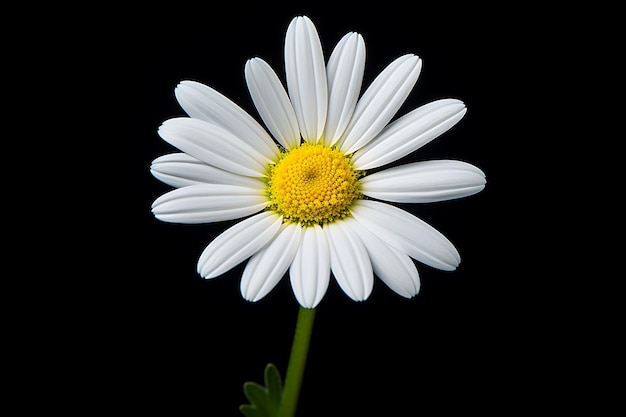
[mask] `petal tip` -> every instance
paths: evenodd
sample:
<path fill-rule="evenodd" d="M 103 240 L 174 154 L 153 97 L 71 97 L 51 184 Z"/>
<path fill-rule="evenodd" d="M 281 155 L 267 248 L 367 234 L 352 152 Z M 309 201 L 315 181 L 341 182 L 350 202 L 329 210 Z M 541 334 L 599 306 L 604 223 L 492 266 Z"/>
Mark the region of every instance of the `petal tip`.
<path fill-rule="evenodd" d="M 413 53 L 408 53 L 398 59 L 403 59 L 404 61 L 403 63 L 408 66 L 421 67 L 423 63 L 423 61 L 421 57 Z"/>

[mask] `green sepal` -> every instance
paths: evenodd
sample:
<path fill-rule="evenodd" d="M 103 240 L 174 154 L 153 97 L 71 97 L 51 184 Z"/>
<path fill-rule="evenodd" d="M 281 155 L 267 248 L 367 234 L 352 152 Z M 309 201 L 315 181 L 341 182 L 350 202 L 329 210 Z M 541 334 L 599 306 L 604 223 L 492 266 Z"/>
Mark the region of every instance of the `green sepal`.
<path fill-rule="evenodd" d="M 265 369 L 264 376 L 265 387 L 255 382 L 246 382 L 243 387 L 244 393 L 250 404 L 241 405 L 239 409 L 245 417 L 277 417 L 280 406 L 283 386 L 281 377 L 276 367 L 272 364 L 268 364 Z"/>

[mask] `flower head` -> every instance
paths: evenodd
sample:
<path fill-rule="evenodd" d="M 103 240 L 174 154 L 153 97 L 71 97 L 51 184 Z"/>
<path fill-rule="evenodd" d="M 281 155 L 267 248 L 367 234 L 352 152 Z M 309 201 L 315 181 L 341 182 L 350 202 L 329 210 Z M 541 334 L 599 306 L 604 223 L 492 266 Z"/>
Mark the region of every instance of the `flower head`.
<path fill-rule="evenodd" d="M 408 155 L 455 125 L 467 111 L 463 101 L 445 98 L 424 105 L 389 123 L 416 83 L 423 61 L 413 54 L 403 55 L 389 64 L 360 96 L 365 64 L 365 42 L 359 33 L 347 33 L 337 44 L 326 63 L 316 28 L 308 17 L 294 17 L 287 30 L 285 46 L 286 91 L 276 72 L 259 57 L 247 61 L 244 72 L 250 94 L 267 131 L 250 115 L 211 87 L 192 81 L 182 81 L 175 90 L 176 98 L 189 116 L 167 120 L 159 128 L 159 136 L 183 152 L 157 157 L 150 168 L 155 177 L 177 188 L 156 199 L 151 209 L 156 217 L 164 221 L 184 223 L 204 223 L 244 218 L 213 240 L 198 258 L 198 273 L 207 279 L 219 276 L 249 258 L 240 281 L 243 298 L 253 301 L 263 298 L 289 270 L 292 289 L 301 306 L 314 309 L 325 295 L 332 274 L 343 291 L 353 300 L 366 300 L 372 291 L 374 274 L 400 295 L 410 298 L 419 292 L 420 279 L 413 259 L 440 270 L 455 270 L 461 259 L 454 245 L 438 231 L 415 216 L 385 202 L 416 203 L 440 201 L 473 195 L 485 188 L 485 173 L 471 164 L 453 160 L 436 160 L 411 163 L 368 173 Z"/>

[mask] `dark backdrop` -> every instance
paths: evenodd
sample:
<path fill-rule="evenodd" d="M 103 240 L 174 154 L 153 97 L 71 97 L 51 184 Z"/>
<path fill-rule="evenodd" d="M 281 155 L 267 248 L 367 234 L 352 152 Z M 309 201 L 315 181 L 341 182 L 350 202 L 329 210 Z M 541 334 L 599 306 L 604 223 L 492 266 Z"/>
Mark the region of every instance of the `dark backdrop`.
<path fill-rule="evenodd" d="M 284 81 L 283 48 L 285 30 L 293 16 L 307 14 L 317 26 L 326 57 L 343 34 L 356 30 L 364 36 L 367 52 L 364 87 L 393 59 L 410 51 L 424 59 L 420 79 L 398 115 L 435 99 L 450 97 L 464 100 L 469 112 L 455 127 L 411 156 L 412 160 L 447 158 L 469 161 L 485 171 L 488 185 L 479 195 L 449 202 L 402 206 L 446 234 L 459 250 L 463 261 L 456 272 L 442 272 L 420 264 L 421 291 L 414 299 L 403 299 L 376 279 L 372 296 L 362 304 L 351 301 L 333 281 L 317 312 L 298 416 L 332 415 L 447 415 L 455 412 L 503 415 L 534 411 L 540 403 L 552 408 L 553 386 L 562 375 L 562 358 L 552 342 L 562 327 L 553 325 L 561 318 L 546 317 L 545 276 L 534 270 L 540 239 L 527 229 L 542 197 L 532 187 L 534 176 L 523 171 L 539 165 L 525 151 L 538 140 L 532 136 L 541 120 L 539 112 L 523 105 L 541 98 L 538 79 L 554 77 L 546 58 L 546 40 L 540 43 L 530 35 L 547 32 L 546 15 L 514 7 L 503 9 L 458 8 L 453 5 L 425 8 L 418 4 L 385 2 L 374 6 L 326 4 L 314 6 L 245 6 L 211 10 L 173 7 L 156 21 L 148 18 L 125 41 L 130 54 L 128 87 L 135 93 L 130 109 L 133 188 L 130 202 L 134 213 L 133 268 L 120 287 L 133 313 L 125 317 L 127 332 L 117 343 L 124 364 L 120 387 L 113 390 L 115 396 L 132 398 L 133 411 L 161 410 L 170 415 L 236 416 L 244 398 L 241 385 L 248 380 L 261 382 L 264 364 L 273 362 L 285 373 L 298 307 L 286 277 L 259 303 L 244 302 L 238 290 L 243 264 L 221 277 L 205 281 L 195 273 L 197 258 L 208 243 L 236 221 L 202 225 L 182 225 L 159 222 L 150 214 L 150 202 L 171 188 L 149 175 L 150 160 L 176 150 L 159 138 L 155 130 L 168 118 L 184 115 L 172 92 L 178 82 L 189 78 L 215 88 L 260 120 L 248 95 L 242 71 L 247 58 L 260 56 L 273 66 Z"/>

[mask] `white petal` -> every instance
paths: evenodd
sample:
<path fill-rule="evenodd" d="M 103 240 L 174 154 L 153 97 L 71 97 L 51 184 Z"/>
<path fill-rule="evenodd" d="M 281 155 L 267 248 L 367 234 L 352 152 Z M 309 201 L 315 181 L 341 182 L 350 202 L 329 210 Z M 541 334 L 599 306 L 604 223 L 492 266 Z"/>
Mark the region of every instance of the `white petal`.
<path fill-rule="evenodd" d="M 271 133 L 283 147 L 288 149 L 299 145 L 300 141 L 300 133 L 296 116 L 288 96 L 276 73 L 273 70 L 266 62 L 259 58 L 255 58 L 248 60 L 245 66 L 245 75 L 247 84 L 253 101 L 261 117 Z"/>
<path fill-rule="evenodd" d="M 403 297 L 410 298 L 414 296 L 419 292 L 420 286 L 419 274 L 415 265 L 409 256 L 389 245 L 363 227 L 353 218 L 348 218 L 344 220 L 358 235 L 365 246 L 369 255 L 374 273 L 391 289 Z"/>
<path fill-rule="evenodd" d="M 360 34 L 352 32 L 345 35 L 339 42 L 330 56 L 327 67 L 327 72 L 329 96 L 328 113 L 323 139 L 325 144 L 334 145 L 340 138 L 348 124 L 354 112 L 361 88 L 363 78 L 366 54 L 364 39 Z"/>
<path fill-rule="evenodd" d="M 485 187 L 486 180 L 485 175 L 480 169 L 466 162 L 450 160 L 434 160 L 407 164 L 387 169 L 367 176 L 361 179 L 361 189 L 365 195 L 378 199 L 396 202 L 411 203 L 420 203 L 441 201 L 464 197 L 478 193 Z"/>
<path fill-rule="evenodd" d="M 272 139 L 256 120 L 232 101 L 213 89 L 203 84 L 192 81 L 182 81 L 175 90 L 175 94 L 180 105 L 192 118 L 197 118 L 218 125 L 256 149 L 268 159 L 273 159 L 278 153 L 278 149 Z"/>
<path fill-rule="evenodd" d="M 369 200 L 358 200 L 351 209 L 352 214 L 358 222 L 388 244 L 405 253 L 417 260 L 425 264 L 438 269 L 452 271 L 460 264 L 460 254 L 448 239 L 435 229 L 420 219 L 405 211 L 385 203 Z"/>
<path fill-rule="evenodd" d="M 331 262 L 331 269 L 339 285 L 348 296 L 356 301 L 362 301 L 368 298 L 371 293 L 373 286 L 373 274 L 372 265 L 366 249 L 363 243 L 357 234 L 353 231 L 351 227 L 341 221 L 326 225 L 323 229 L 326 234 L 329 245 Z"/>
<path fill-rule="evenodd" d="M 301 306 L 305 308 L 315 308 L 322 299 L 326 292 L 330 281 L 330 256 L 328 243 L 323 230 L 318 224 L 304 229 L 301 243 L 296 253 L 289 271 L 291 284 L 296 298 Z"/>
<path fill-rule="evenodd" d="M 211 242 L 200 256 L 197 268 L 200 275 L 205 278 L 213 278 L 226 272 L 253 255 L 267 244 L 277 233 L 282 222 L 282 217 L 270 212 L 262 212 L 244 220 L 229 228 Z"/>
<path fill-rule="evenodd" d="M 241 286 L 241 292 L 245 300 L 254 301 L 258 301 L 270 292 L 285 274 L 289 268 L 302 239 L 302 228 L 298 223 L 282 224 L 280 230 L 273 240 L 266 246 L 250 258 L 246 266 L 242 275 Z"/>
<path fill-rule="evenodd" d="M 352 153 L 362 147 L 375 137 L 389 122 L 407 98 L 416 82 L 421 70 L 422 62 L 420 58 L 411 54 L 407 54 L 398 58 L 386 67 L 367 89 L 357 104 L 353 116 L 342 137 L 338 143 L 340 148 L 347 154 Z"/>
<path fill-rule="evenodd" d="M 152 162 L 150 170 L 155 177 L 167 184 L 178 188 L 190 185 L 201 184 L 213 184 L 236 185 L 261 190 L 265 188 L 264 184 L 260 179 L 231 173 L 209 165 L 184 153 L 172 153 L 157 158 Z"/>
<path fill-rule="evenodd" d="M 288 28 L 285 43 L 285 65 L 287 86 L 300 128 L 302 136 L 306 141 L 314 143 L 320 138 L 323 133 L 327 113 L 328 95 L 324 58 L 319 36 L 314 25 L 308 17 L 300 16 L 293 19 Z"/>
<path fill-rule="evenodd" d="M 467 110 L 463 102 L 455 99 L 443 99 L 429 103 L 414 110 L 391 123 L 375 138 L 354 154 L 353 161 L 355 168 L 365 170 L 381 166 L 399 159 L 420 148 L 452 127 L 463 117 Z"/>
<path fill-rule="evenodd" d="M 158 133 L 166 141 L 189 155 L 198 159 L 208 164 L 236 174 L 255 177 L 263 177 L 268 162 L 262 154 L 240 139 L 221 127 L 198 119 L 186 118 L 176 118 L 165 121 L 159 128 Z"/>
<path fill-rule="evenodd" d="M 196 184 L 172 190 L 156 199 L 152 205 L 152 212 L 160 221 L 181 223 L 205 223 L 235 219 L 247 216 L 261 211 L 268 203 L 267 198 L 263 195 L 263 191 L 237 186 L 218 184 Z"/>

